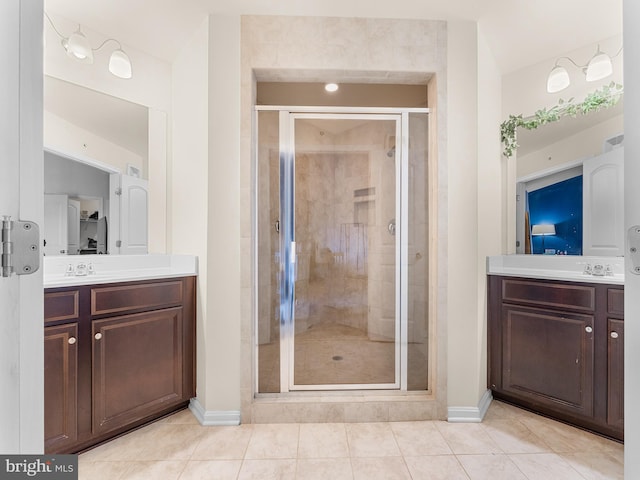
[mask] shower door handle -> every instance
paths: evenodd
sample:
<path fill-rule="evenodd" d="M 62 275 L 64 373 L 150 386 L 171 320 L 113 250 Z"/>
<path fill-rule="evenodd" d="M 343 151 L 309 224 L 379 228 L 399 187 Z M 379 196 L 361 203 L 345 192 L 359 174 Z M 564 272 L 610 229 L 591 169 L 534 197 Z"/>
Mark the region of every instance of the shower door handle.
<path fill-rule="evenodd" d="M 389 221 L 388 226 L 387 228 L 390 235 L 395 236 L 396 234 L 396 223 L 395 218 Z"/>

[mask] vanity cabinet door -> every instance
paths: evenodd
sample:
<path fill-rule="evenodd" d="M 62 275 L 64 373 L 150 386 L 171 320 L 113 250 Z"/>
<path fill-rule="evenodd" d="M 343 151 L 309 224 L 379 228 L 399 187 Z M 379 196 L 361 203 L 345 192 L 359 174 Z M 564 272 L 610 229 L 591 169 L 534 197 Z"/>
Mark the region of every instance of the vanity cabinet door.
<path fill-rule="evenodd" d="M 92 321 L 92 382 L 93 414 L 92 429 L 95 436 L 141 420 L 185 400 L 185 364 L 183 338 L 183 307 L 176 307 L 142 313 L 118 316 Z"/>
<path fill-rule="evenodd" d="M 607 422 L 611 427 L 618 428 L 622 431 L 624 427 L 624 324 L 623 320 L 609 318 L 608 321 L 608 383 Z"/>
<path fill-rule="evenodd" d="M 77 403 L 78 360 L 77 353 L 78 324 L 74 323 L 45 327 L 44 342 L 44 384 L 45 399 L 44 403 L 45 431 L 45 451 L 49 453 L 56 453 L 61 452 L 76 442 L 78 438 Z"/>
<path fill-rule="evenodd" d="M 502 390 L 534 404 L 545 406 L 557 411 L 562 411 L 577 415 L 592 417 L 593 411 L 594 335 L 593 331 L 594 319 L 592 315 L 577 314 L 503 304 L 502 313 Z"/>

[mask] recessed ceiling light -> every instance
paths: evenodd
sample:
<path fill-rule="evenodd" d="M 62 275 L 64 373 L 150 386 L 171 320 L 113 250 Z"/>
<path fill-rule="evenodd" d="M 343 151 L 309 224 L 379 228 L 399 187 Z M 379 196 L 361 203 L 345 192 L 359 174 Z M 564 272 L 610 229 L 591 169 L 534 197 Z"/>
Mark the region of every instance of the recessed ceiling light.
<path fill-rule="evenodd" d="M 338 84 L 334 83 L 329 83 L 325 84 L 325 90 L 328 92 L 332 92 L 330 93 L 337 91 L 339 87 Z"/>

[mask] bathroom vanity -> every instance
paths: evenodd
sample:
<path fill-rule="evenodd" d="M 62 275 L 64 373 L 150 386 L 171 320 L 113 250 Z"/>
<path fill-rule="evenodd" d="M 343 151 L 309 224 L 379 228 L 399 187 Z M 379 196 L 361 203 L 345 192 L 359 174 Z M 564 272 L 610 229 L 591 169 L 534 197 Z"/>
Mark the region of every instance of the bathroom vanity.
<path fill-rule="evenodd" d="M 488 381 L 494 397 L 619 440 L 623 440 L 624 340 L 624 280 L 622 259 L 601 257 L 554 257 L 514 255 L 488 258 Z"/>
<path fill-rule="evenodd" d="M 195 284 L 197 269 L 195 257 L 142 255 L 138 256 L 121 256 L 45 257 L 44 327 L 45 331 L 45 453 L 76 453 L 185 406 L 195 394 Z"/>

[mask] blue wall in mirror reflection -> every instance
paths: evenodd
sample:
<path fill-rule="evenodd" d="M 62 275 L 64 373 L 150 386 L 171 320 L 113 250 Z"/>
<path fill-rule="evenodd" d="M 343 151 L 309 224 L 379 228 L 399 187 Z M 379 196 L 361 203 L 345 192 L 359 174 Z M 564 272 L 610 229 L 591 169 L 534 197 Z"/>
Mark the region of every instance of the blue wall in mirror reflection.
<path fill-rule="evenodd" d="M 530 225 L 543 224 L 551 224 L 555 225 L 556 235 L 544 235 L 544 249 L 549 253 L 576 255 L 582 255 L 583 205 L 583 179 L 581 175 L 527 193 L 527 202 L 529 214 Z M 545 253 L 543 249 L 543 236 L 532 236 L 532 253 L 539 254 Z"/>

